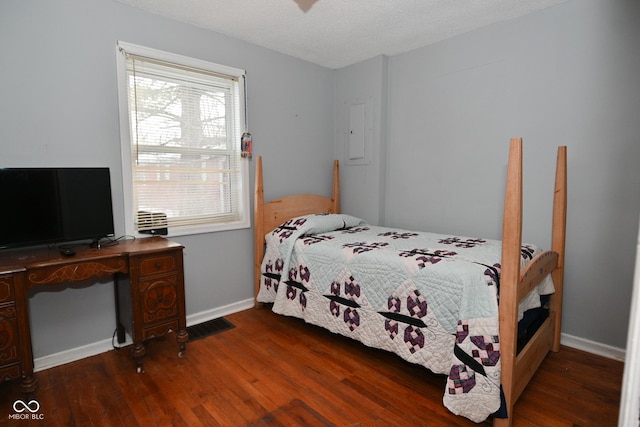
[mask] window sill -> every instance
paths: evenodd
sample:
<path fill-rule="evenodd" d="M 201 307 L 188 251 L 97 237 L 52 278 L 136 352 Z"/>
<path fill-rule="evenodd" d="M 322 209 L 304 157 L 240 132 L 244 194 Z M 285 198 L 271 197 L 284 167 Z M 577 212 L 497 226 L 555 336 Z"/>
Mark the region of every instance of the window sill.
<path fill-rule="evenodd" d="M 214 224 L 180 227 L 168 229 L 168 233 L 165 237 L 169 238 L 182 236 L 202 234 L 216 232 L 237 230 L 250 228 L 251 224 L 249 220 L 241 221 L 229 223 Z M 152 234 L 145 234 L 135 231 L 127 233 L 138 238 L 142 238 L 152 236 Z"/>

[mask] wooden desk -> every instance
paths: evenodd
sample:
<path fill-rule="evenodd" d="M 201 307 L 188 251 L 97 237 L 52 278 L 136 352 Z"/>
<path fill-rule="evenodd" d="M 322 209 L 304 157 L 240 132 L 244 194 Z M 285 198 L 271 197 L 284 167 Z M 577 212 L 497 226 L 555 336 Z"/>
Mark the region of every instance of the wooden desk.
<path fill-rule="evenodd" d="M 138 372 L 142 372 L 142 360 L 145 354 L 144 341 L 154 337 L 162 336 L 171 331 L 176 331 L 180 358 L 184 353 L 187 341 L 184 288 L 183 246 L 160 237 L 151 237 L 142 239 L 120 241 L 117 245 L 105 246 L 99 249 L 85 247 L 77 250 L 74 256 L 64 256 L 56 249 L 43 248 L 5 251 L 0 251 L 0 381 L 21 378 L 21 390 L 26 393 L 33 393 L 37 388 L 32 354 L 28 298 L 31 293 L 48 286 L 112 276 L 115 286 L 118 341 L 124 342 L 125 328 L 133 339 L 133 354 Z"/>

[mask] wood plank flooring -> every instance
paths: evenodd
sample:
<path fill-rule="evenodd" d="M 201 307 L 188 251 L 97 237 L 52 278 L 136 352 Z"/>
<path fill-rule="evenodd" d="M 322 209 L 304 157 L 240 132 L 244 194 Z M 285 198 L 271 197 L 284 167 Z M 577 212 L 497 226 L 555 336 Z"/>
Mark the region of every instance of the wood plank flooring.
<path fill-rule="evenodd" d="M 23 398 L 16 382 L 0 383 L 0 426 L 13 426 L 256 426 L 478 426 L 472 422 L 449 413 L 441 404 L 446 378 L 405 362 L 391 354 L 370 348 L 294 319 L 275 315 L 267 309 L 252 309 L 225 317 L 237 326 L 228 331 L 189 343 L 185 357 L 179 360 L 174 334 L 148 344 L 144 373 L 137 374 L 127 347 L 36 373 L 41 385 L 35 397 L 40 406 L 37 415 L 44 419 L 36 420 L 15 419 L 14 402 Z M 548 356 L 517 404 L 515 410 L 515 426 L 544 426 L 601 427 L 617 425 L 623 363 L 564 347 L 561 351 Z"/>

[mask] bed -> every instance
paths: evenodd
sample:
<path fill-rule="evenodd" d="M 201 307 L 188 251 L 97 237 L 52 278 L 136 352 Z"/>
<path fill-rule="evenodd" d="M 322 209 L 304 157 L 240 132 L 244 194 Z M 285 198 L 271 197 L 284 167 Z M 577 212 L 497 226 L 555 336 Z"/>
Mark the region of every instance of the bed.
<path fill-rule="evenodd" d="M 544 250 L 522 241 L 522 138 L 513 138 L 510 143 L 501 241 L 452 235 L 440 235 L 374 226 L 340 211 L 339 164 L 334 162 L 332 198 L 311 194 L 290 195 L 265 203 L 261 157 L 256 158 L 255 187 L 255 239 L 254 262 L 256 307 L 271 302 L 273 312 L 299 318 L 373 347 L 394 352 L 407 361 L 425 366 L 434 372 L 448 375 L 442 402 L 452 412 L 479 423 L 491 417 L 495 426 L 511 426 L 514 404 L 549 351 L 559 351 L 566 219 L 566 146 L 558 147 L 553 205 L 551 250 Z"/>

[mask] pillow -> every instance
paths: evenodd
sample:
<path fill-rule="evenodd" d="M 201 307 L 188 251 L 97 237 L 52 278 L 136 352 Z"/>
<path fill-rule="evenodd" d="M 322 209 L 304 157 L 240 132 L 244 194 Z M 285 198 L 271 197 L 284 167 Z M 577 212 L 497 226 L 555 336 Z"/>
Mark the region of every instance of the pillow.
<path fill-rule="evenodd" d="M 347 214 L 311 214 L 293 218 L 280 225 L 274 232 L 284 229 L 289 230 L 296 230 L 298 235 L 309 235 L 323 233 L 341 229 L 364 225 L 367 223 L 364 220 Z"/>

